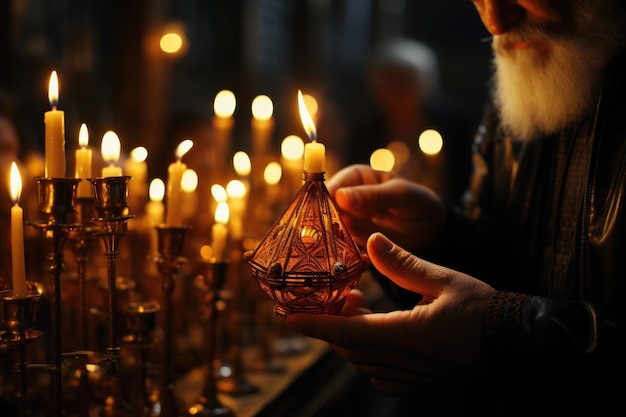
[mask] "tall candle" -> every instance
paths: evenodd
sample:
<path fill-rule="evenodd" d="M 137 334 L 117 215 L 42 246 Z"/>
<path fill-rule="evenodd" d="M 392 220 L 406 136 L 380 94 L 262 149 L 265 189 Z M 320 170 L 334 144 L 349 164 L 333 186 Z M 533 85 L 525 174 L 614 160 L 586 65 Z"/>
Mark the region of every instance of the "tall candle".
<path fill-rule="evenodd" d="M 251 105 L 252 118 L 251 123 L 252 145 L 252 154 L 255 157 L 265 154 L 269 145 L 274 128 L 273 110 L 273 103 L 270 97 L 266 95 L 259 95 L 254 98 Z"/>
<path fill-rule="evenodd" d="M 176 161 L 170 164 L 168 168 L 167 195 L 166 224 L 168 226 L 180 226 L 182 222 L 181 209 L 181 183 L 183 174 L 188 167 L 182 161 L 183 156 L 192 148 L 193 144 L 192 140 L 186 139 L 181 142 L 178 146 L 175 153 Z"/>
<path fill-rule="evenodd" d="M 75 152 L 76 165 L 75 172 L 75 178 L 78 178 L 82 180 L 78 185 L 77 192 L 77 197 L 80 198 L 93 197 L 92 185 L 86 180 L 92 177 L 92 150 L 88 148 L 88 139 L 89 141 L 87 125 L 84 123 L 80 126 L 78 142 L 80 147 Z"/>
<path fill-rule="evenodd" d="M 65 135 L 64 112 L 57 109 L 59 93 L 58 79 L 56 71 L 53 71 L 50 78 L 48 95 L 50 104 L 52 109 L 44 113 L 45 133 L 45 176 L 53 178 L 61 177 L 65 177 L 66 166 L 65 151 Z"/>
<path fill-rule="evenodd" d="M 130 204 L 143 203 L 149 192 L 147 181 L 147 165 L 146 161 L 148 154 L 147 148 L 140 146 L 131 150 L 129 157 L 124 164 L 124 175 L 129 175 L 131 179 L 128 184 L 128 190 L 129 198 L 134 202 Z"/>
<path fill-rule="evenodd" d="M 151 230 L 156 226 L 163 224 L 164 209 L 163 200 L 165 192 L 165 184 L 160 178 L 156 178 L 151 181 L 149 188 L 149 196 L 150 200 L 146 205 L 145 210 L 149 229 L 150 227 L 150 254 L 155 255 L 158 253 L 158 236 L 155 230 Z"/>
<path fill-rule="evenodd" d="M 228 229 L 226 224 L 228 223 L 230 213 L 228 203 L 224 202 L 219 202 L 215 212 L 215 222 L 212 226 L 212 246 L 214 257 L 216 261 L 223 261 L 225 258 L 228 240 Z"/>
<path fill-rule="evenodd" d="M 245 184 L 239 180 L 230 180 L 226 187 L 228 198 L 230 214 L 230 234 L 233 239 L 240 240 L 243 236 L 244 226 L 243 222 L 245 215 L 247 203 L 247 196 L 248 192 Z"/>
<path fill-rule="evenodd" d="M 216 95 L 214 99 L 214 116 L 212 120 L 212 129 L 214 137 L 213 146 L 208 150 L 209 154 L 207 156 L 209 163 L 214 164 L 214 168 L 216 173 L 220 174 L 224 167 L 224 160 L 223 155 L 229 153 L 229 149 L 234 123 L 233 115 L 236 108 L 236 98 L 233 92 L 229 90 L 221 90 Z"/>
<path fill-rule="evenodd" d="M 102 177 L 111 177 L 122 176 L 122 168 L 116 165 L 120 157 L 121 145 L 120 139 L 116 133 L 112 131 L 107 131 L 103 136 L 101 144 L 101 154 L 104 161 L 107 165 L 102 168 Z"/>
<path fill-rule="evenodd" d="M 286 195 L 292 195 L 301 187 L 303 178 L 302 174 L 303 168 L 304 142 L 298 135 L 289 135 L 282 140 L 281 147 L 281 166 L 285 172 L 284 181 L 286 188 Z"/>
<path fill-rule="evenodd" d="M 325 146 L 322 144 L 317 142 L 317 136 L 315 127 L 312 119 L 306 107 L 301 91 L 299 89 L 298 96 L 299 110 L 303 126 L 311 142 L 305 145 L 304 154 L 304 171 L 310 173 L 323 173 L 325 170 Z"/>
<path fill-rule="evenodd" d="M 11 197 L 14 205 L 11 209 L 11 236 L 12 258 L 12 267 L 13 295 L 16 297 L 23 297 L 27 295 L 24 248 L 23 219 L 23 210 L 19 205 L 19 201 L 22 189 L 22 182 L 20 173 L 15 162 L 12 162 L 10 176 Z"/>

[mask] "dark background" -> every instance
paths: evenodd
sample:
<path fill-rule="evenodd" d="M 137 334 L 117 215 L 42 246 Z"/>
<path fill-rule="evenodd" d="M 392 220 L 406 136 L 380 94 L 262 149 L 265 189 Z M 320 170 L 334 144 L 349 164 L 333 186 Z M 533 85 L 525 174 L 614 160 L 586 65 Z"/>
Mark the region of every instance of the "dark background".
<path fill-rule="evenodd" d="M 237 96 L 235 148 L 247 149 L 251 99 L 258 94 L 268 94 L 274 101 L 276 122 L 275 141 L 291 133 L 301 133 L 295 96 L 298 88 L 313 95 L 321 102 L 331 103 L 337 120 L 348 126 L 369 98 L 364 79 L 368 54 L 379 41 L 401 34 L 431 45 L 439 56 L 442 88 L 446 93 L 465 101 L 475 121 L 479 119 L 489 73 L 489 44 L 485 41 L 486 33 L 471 2 L 455 0 L 420 1 L 398 0 L 228 0 L 132 0 L 1 0 L 0 13 L 0 97 L 16 114 L 22 140 L 21 152 L 42 151 L 44 133 L 43 114 L 49 107 L 47 92 L 50 72 L 57 69 L 60 85 L 59 108 L 66 112 L 66 146 L 69 154 L 76 146 L 80 123 L 87 122 L 94 147 L 106 130 L 115 130 L 122 141 L 123 152 L 141 144 L 149 149 L 150 178 L 161 174 L 164 163 L 171 159 L 171 151 L 181 139 L 175 136 L 172 126 L 188 118 L 211 118 L 214 95 L 221 89 L 231 89 Z M 155 51 L 150 41 L 169 24 L 181 25 L 189 42 L 185 55 L 170 57 Z"/>

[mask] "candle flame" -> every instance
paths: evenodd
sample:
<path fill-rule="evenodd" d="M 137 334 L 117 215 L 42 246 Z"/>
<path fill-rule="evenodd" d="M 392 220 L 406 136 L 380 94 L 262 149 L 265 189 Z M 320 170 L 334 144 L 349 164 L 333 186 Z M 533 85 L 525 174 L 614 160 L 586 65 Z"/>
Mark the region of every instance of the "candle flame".
<path fill-rule="evenodd" d="M 214 199 L 218 202 L 226 201 L 228 197 L 227 193 L 225 189 L 222 185 L 218 184 L 213 184 L 211 187 L 211 193 Z"/>
<path fill-rule="evenodd" d="M 165 193 L 165 184 L 163 180 L 159 178 L 156 178 L 151 181 L 149 188 L 149 196 L 151 201 L 160 202 L 163 200 Z"/>
<path fill-rule="evenodd" d="M 242 181 L 238 180 L 230 180 L 227 185 L 226 190 L 228 197 L 235 198 L 241 198 L 245 196 L 247 191 L 245 185 Z"/>
<path fill-rule="evenodd" d="M 392 151 L 386 148 L 380 148 L 371 153 L 370 159 L 370 166 L 375 170 L 389 172 L 392 170 L 395 164 L 395 159 L 394 155 Z"/>
<path fill-rule="evenodd" d="M 183 173 L 181 180 L 181 189 L 185 192 L 190 193 L 195 191 L 198 185 L 198 177 L 197 172 L 192 169 L 186 169 Z"/>
<path fill-rule="evenodd" d="M 22 188 L 22 181 L 20 172 L 15 161 L 13 161 L 11 165 L 10 176 L 10 186 L 11 198 L 14 204 L 18 204 L 21 196 Z"/>
<path fill-rule="evenodd" d="M 143 313 L 145 312 L 145 308 L 143 304 L 139 304 L 137 310 L 138 313 Z"/>
<path fill-rule="evenodd" d="M 422 151 L 423 152 L 428 155 L 434 155 L 438 154 L 441 150 L 443 146 L 443 139 L 440 133 L 433 129 L 427 129 L 420 134 L 418 141 L 419 146 Z"/>
<path fill-rule="evenodd" d="M 182 159 L 182 158 L 193 146 L 193 141 L 189 139 L 185 139 L 177 146 L 175 154 L 177 159 Z"/>
<path fill-rule="evenodd" d="M 227 202 L 220 202 L 217 206 L 215 212 L 215 222 L 218 223 L 224 224 L 228 223 L 229 218 L 230 214 L 230 210 Z"/>
<path fill-rule="evenodd" d="M 142 162 L 146 160 L 148 155 L 148 152 L 146 148 L 142 146 L 140 146 L 135 148 L 130 152 L 130 156 L 134 161 L 138 162 Z"/>
<path fill-rule="evenodd" d="M 295 135 L 289 135 L 282 140 L 281 147 L 281 154 L 285 159 L 293 161 L 300 159 L 304 153 L 304 142 L 299 136 Z"/>
<path fill-rule="evenodd" d="M 241 176 L 246 176 L 250 174 L 251 170 L 251 162 L 249 157 L 247 153 L 243 151 L 237 151 L 233 156 L 233 165 L 236 173 Z"/>
<path fill-rule="evenodd" d="M 57 73 L 55 70 L 51 74 L 49 82 L 49 87 L 48 94 L 49 102 L 52 108 L 56 108 L 58 104 L 59 94 L 59 85 Z"/>
<path fill-rule="evenodd" d="M 264 178 L 265 182 L 269 185 L 273 185 L 278 184 L 282 176 L 282 168 L 278 162 L 273 161 L 273 162 L 268 163 L 264 170 Z"/>
<path fill-rule="evenodd" d="M 89 136 L 88 129 L 85 123 L 82 123 L 80 127 L 79 134 L 78 143 L 80 147 L 87 147 L 89 142 Z"/>
<path fill-rule="evenodd" d="M 120 156 L 121 146 L 120 140 L 117 134 L 113 131 L 107 131 L 103 136 L 101 144 L 101 152 L 103 160 L 107 163 L 112 164 L 118 161 Z"/>
<path fill-rule="evenodd" d="M 307 108 L 303 98 L 302 92 L 298 89 L 298 99 L 299 111 L 302 123 L 305 131 L 310 140 L 315 142 L 317 139 L 317 135 L 314 123 Z"/>
<path fill-rule="evenodd" d="M 253 100 L 251 105 L 251 109 L 253 117 L 258 120 L 267 120 L 271 118 L 273 114 L 273 103 L 270 97 L 266 95 L 257 95 Z"/>
<path fill-rule="evenodd" d="M 233 92 L 229 90 L 223 90 L 218 92 L 214 100 L 214 111 L 217 116 L 223 118 L 227 118 L 232 116 L 235 110 L 236 106 L 236 100 L 235 96 Z"/>

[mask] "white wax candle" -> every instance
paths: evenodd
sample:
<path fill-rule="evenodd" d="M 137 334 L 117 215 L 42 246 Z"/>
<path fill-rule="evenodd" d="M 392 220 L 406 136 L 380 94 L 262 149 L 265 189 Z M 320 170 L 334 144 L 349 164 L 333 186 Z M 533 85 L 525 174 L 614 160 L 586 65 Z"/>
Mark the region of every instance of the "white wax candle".
<path fill-rule="evenodd" d="M 220 202 L 217 206 L 215 213 L 215 222 L 212 226 L 212 244 L 213 254 L 216 261 L 222 261 L 225 259 L 228 240 L 228 228 L 226 224 L 229 219 L 229 205 L 225 202 Z"/>
<path fill-rule="evenodd" d="M 124 175 L 132 177 L 128 184 L 128 191 L 129 197 L 134 203 L 143 202 L 148 193 L 147 174 L 147 166 L 146 159 L 148 155 L 147 149 L 144 147 L 135 147 L 130 153 L 130 157 L 124 162 Z"/>
<path fill-rule="evenodd" d="M 167 194 L 166 223 L 167 226 L 181 226 L 182 221 L 181 210 L 181 185 L 183 174 L 188 167 L 182 161 L 182 157 L 190 150 L 193 145 L 192 141 L 188 139 L 181 142 L 178 146 L 176 152 L 176 161 L 170 164 L 168 168 Z"/>
<path fill-rule="evenodd" d="M 23 210 L 19 205 L 19 200 L 22 189 L 22 183 L 19 171 L 15 162 L 12 162 L 10 179 L 11 187 L 11 194 L 14 205 L 11 209 L 11 236 L 12 258 L 12 269 L 13 295 L 16 297 L 23 297 L 27 295 L 24 248 L 23 219 Z"/>
<path fill-rule="evenodd" d="M 320 173 L 325 171 L 325 146 L 322 144 L 314 141 L 309 143 L 305 144 L 304 157 L 304 171 L 310 173 Z"/>
<path fill-rule="evenodd" d="M 82 180 L 78 185 L 77 192 L 77 197 L 93 197 L 93 191 L 91 183 L 87 179 L 92 177 L 92 150 L 88 148 L 88 133 L 87 126 L 83 123 L 80 128 L 79 135 L 79 144 L 80 148 L 75 151 L 76 166 L 75 173 L 75 178 L 78 178 Z"/>
<path fill-rule="evenodd" d="M 52 109 L 44 113 L 45 133 L 45 176 L 52 178 L 60 178 L 65 177 L 66 166 L 65 153 L 65 136 L 64 111 L 57 110 L 58 96 L 58 80 L 56 71 L 53 71 L 50 78 L 49 89 L 49 99 Z"/>

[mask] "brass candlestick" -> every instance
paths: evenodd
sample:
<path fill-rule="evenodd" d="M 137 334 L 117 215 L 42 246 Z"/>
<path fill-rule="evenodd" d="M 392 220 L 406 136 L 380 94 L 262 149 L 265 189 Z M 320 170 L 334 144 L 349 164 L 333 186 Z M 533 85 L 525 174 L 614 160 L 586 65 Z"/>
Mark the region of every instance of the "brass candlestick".
<path fill-rule="evenodd" d="M 205 376 L 204 387 L 202 396 L 188 410 L 188 415 L 211 416 L 218 416 L 235 417 L 235 412 L 221 403 L 217 396 L 218 390 L 214 364 L 216 348 L 218 313 L 217 305 L 219 301 L 220 292 L 226 279 L 226 272 L 230 263 L 223 261 L 208 261 L 206 263 L 205 283 L 207 287 L 207 295 L 205 298 L 207 308 L 207 320 L 208 328 L 206 344 L 207 346 L 207 370 Z"/>
<path fill-rule="evenodd" d="M 15 388 L 14 397 L 16 401 L 17 416 L 22 417 L 26 415 L 27 384 L 26 380 L 27 364 L 25 359 L 28 344 L 42 336 L 43 332 L 34 329 L 36 324 L 36 309 L 37 303 L 43 292 L 33 283 L 28 283 L 28 295 L 21 297 L 16 297 L 12 295 L 5 295 L 0 298 L 1 306 L 0 315 L 2 326 L 0 334 L 0 341 L 10 347 L 14 352 L 13 372 L 15 377 Z"/>
<path fill-rule="evenodd" d="M 132 302 L 125 305 L 124 310 L 127 321 L 127 330 L 123 340 L 126 345 L 137 349 L 137 367 L 139 374 L 138 378 L 140 386 L 140 390 L 136 407 L 135 415 L 139 416 L 146 415 L 154 415 L 156 407 L 149 405 L 149 402 L 146 387 L 146 351 L 158 341 L 155 338 L 154 333 L 156 326 L 156 315 L 160 309 L 159 303 L 154 302 Z"/>
<path fill-rule="evenodd" d="M 65 268 L 63 257 L 63 248 L 70 231 L 79 227 L 75 222 L 74 205 L 77 185 L 81 179 L 67 178 L 57 178 L 40 177 L 36 178 L 38 186 L 38 207 L 41 221 L 28 223 L 40 230 L 52 246 L 52 251 L 48 257 L 50 263 L 49 272 L 52 278 L 50 296 L 51 294 L 50 333 L 50 364 L 49 369 L 52 375 L 51 382 L 51 394 L 53 410 L 53 416 L 58 417 L 62 416 L 62 369 L 63 365 L 61 335 L 61 290 L 60 277 Z"/>
<path fill-rule="evenodd" d="M 121 397 L 119 378 L 119 349 L 116 330 L 116 260 L 119 253 L 119 241 L 126 231 L 126 224 L 128 220 L 134 218 L 129 213 L 127 201 L 127 186 L 130 176 L 108 177 L 90 178 L 94 193 L 94 200 L 97 217 L 92 219 L 93 223 L 100 225 L 102 230 L 97 233 L 103 240 L 105 247 L 104 254 L 107 258 L 108 286 L 108 338 L 106 350 L 110 361 L 108 369 L 111 377 L 111 382 L 109 395 L 106 399 L 101 415 L 106 416 L 121 416 L 130 415 L 130 409 Z"/>
<path fill-rule="evenodd" d="M 158 239 L 158 255 L 154 259 L 163 277 L 162 285 L 163 297 L 164 337 L 164 346 L 162 370 L 161 403 L 161 416 L 172 417 L 179 415 L 173 390 L 172 365 L 172 345 L 173 341 L 172 322 L 172 298 L 175 287 L 175 276 L 187 260 L 183 255 L 185 235 L 189 228 L 184 226 L 170 226 L 160 225 L 155 227 Z"/>

